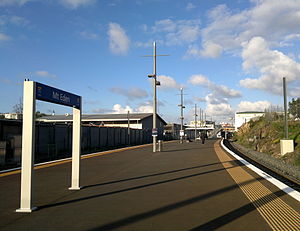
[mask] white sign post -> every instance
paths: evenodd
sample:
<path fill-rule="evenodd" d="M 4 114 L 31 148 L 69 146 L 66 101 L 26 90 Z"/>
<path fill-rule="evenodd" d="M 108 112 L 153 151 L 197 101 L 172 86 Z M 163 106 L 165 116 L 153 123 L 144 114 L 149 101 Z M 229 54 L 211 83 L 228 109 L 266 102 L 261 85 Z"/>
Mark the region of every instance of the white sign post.
<path fill-rule="evenodd" d="M 35 82 L 31 81 L 24 81 L 23 98 L 23 108 L 22 147 L 21 180 L 21 188 L 20 209 L 15 210 L 18 212 L 31 212 L 37 208 L 32 206 L 32 202 L 33 194 L 32 190 L 34 181 L 33 180 L 33 176 L 34 172 L 33 172 L 35 141 L 35 107 L 36 103 L 35 90 Z"/>
<path fill-rule="evenodd" d="M 81 144 L 81 110 L 79 109 L 73 108 L 73 133 L 72 152 L 72 174 L 71 185 L 70 190 L 79 190 L 80 188 L 80 164 Z"/>
<path fill-rule="evenodd" d="M 33 168 L 34 164 L 35 144 L 35 113 L 36 99 L 73 107 L 73 133 L 72 156 L 72 177 L 70 190 L 79 190 L 80 168 L 81 140 L 81 97 L 73 94 L 32 81 L 28 81 L 24 80 L 23 101 L 23 113 L 22 148 L 21 180 L 20 208 L 15 211 L 18 212 L 32 212 L 37 208 L 33 206 L 33 202 L 34 194 L 33 196 L 34 173 Z"/>

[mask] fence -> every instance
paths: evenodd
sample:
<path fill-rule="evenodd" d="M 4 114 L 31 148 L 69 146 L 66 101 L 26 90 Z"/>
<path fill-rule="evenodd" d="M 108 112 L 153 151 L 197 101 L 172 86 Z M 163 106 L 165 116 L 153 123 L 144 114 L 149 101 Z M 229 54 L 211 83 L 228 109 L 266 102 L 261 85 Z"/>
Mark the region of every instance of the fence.
<path fill-rule="evenodd" d="M 151 130 L 130 129 L 130 137 L 129 137 L 127 128 L 115 127 L 100 127 L 82 126 L 82 139 L 81 143 L 82 153 L 87 153 L 117 148 L 126 146 L 143 144 L 152 142 L 152 135 Z M 70 157 L 72 152 L 72 125 L 68 124 L 36 123 L 35 146 L 35 163 L 63 158 Z M 0 120 L 0 169 L 4 169 L 12 167 L 20 166 L 21 159 L 22 139 L 22 122 L 4 120 Z"/>

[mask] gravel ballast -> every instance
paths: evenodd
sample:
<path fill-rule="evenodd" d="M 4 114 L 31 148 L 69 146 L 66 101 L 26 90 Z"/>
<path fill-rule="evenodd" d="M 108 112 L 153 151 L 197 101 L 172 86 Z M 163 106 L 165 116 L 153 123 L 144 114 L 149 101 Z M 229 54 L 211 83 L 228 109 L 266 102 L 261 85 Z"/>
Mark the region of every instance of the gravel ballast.
<path fill-rule="evenodd" d="M 289 165 L 282 160 L 276 158 L 265 153 L 258 152 L 247 148 L 235 142 L 228 142 L 233 148 L 237 150 L 243 154 L 247 157 L 261 164 L 279 174 L 291 179 L 291 180 L 296 181 L 299 185 L 300 183 L 300 167 L 298 166 Z"/>

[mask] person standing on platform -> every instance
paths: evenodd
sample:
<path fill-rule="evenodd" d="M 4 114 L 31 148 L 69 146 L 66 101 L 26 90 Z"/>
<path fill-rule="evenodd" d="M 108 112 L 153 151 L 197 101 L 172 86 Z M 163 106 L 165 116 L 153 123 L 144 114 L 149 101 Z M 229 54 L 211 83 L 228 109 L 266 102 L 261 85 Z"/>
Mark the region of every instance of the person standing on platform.
<path fill-rule="evenodd" d="M 201 137 L 202 144 L 206 143 L 205 142 L 206 137 L 207 138 L 206 132 L 201 132 L 200 139 Z"/>

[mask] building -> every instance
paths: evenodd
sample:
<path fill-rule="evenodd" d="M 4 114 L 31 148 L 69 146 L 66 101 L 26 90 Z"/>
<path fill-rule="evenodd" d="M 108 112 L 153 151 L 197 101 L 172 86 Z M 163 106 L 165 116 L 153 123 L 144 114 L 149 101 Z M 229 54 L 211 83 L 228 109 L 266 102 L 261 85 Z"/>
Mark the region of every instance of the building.
<path fill-rule="evenodd" d="M 235 115 L 235 130 L 237 131 L 239 127 L 240 127 L 245 123 L 249 122 L 251 119 L 260 117 L 265 115 L 265 113 L 264 112 L 252 111 L 247 111 L 245 112 L 236 112 Z"/>
<path fill-rule="evenodd" d="M 169 140 L 176 139 L 180 139 L 180 135 L 181 125 L 182 124 L 170 123 L 166 125 L 165 124 L 164 131 L 164 135 L 165 139 Z M 185 130 L 186 129 L 186 125 L 183 125 L 183 130 Z"/>
<path fill-rule="evenodd" d="M 0 115 L 4 116 L 5 119 L 9 119 L 20 120 L 22 119 L 22 114 L 18 113 L 1 113 Z"/>
<path fill-rule="evenodd" d="M 197 129 L 204 130 L 213 130 L 215 126 L 215 122 L 211 121 L 196 121 L 196 125 Z M 194 129 L 195 127 L 195 121 L 190 121 L 190 123 L 191 124 L 187 125 L 189 129 Z"/>
<path fill-rule="evenodd" d="M 196 121 L 196 124 L 195 121 L 190 121 L 190 123 L 185 130 L 188 137 L 188 138 L 193 139 L 195 139 L 195 128 L 196 130 L 196 135 L 199 139 L 201 131 L 202 132 L 206 132 L 207 135 L 210 136 L 212 132 L 215 128 L 215 122 L 211 121 Z"/>
<path fill-rule="evenodd" d="M 125 114 L 88 114 L 82 115 L 82 124 L 92 126 L 116 127 L 128 127 L 135 129 L 141 129 L 152 130 L 153 126 L 153 113 L 127 113 Z M 72 122 L 73 118 L 72 114 L 66 114 L 64 115 L 57 115 L 45 116 L 37 119 L 37 121 L 45 122 L 58 123 L 65 123 Z M 162 134 L 164 127 L 167 123 L 157 114 L 157 124 L 158 132 Z"/>

